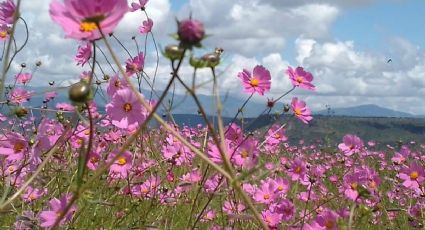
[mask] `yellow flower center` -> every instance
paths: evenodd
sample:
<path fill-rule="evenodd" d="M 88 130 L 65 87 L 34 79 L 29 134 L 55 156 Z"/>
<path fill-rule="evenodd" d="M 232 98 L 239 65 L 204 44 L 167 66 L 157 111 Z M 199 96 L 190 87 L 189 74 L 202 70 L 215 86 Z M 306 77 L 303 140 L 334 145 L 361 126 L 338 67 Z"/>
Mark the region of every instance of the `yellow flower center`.
<path fill-rule="evenodd" d="M 14 152 L 17 153 L 21 152 L 24 148 L 24 144 L 20 142 L 19 142 L 15 144 L 13 148 Z"/>
<path fill-rule="evenodd" d="M 333 229 L 335 225 L 335 223 L 331 220 L 326 220 L 325 223 L 325 227 L 328 229 Z"/>
<path fill-rule="evenodd" d="M 265 194 L 263 197 L 265 201 L 266 200 L 270 199 L 270 195 L 269 194 Z"/>
<path fill-rule="evenodd" d="M 98 162 L 100 160 L 96 157 L 91 157 L 90 160 L 91 163 L 94 164 Z"/>
<path fill-rule="evenodd" d="M 272 218 L 269 216 L 268 215 L 265 219 L 266 223 L 270 223 L 269 224 L 272 222 Z"/>
<path fill-rule="evenodd" d="M 299 166 L 297 166 L 294 171 L 298 174 L 302 171 L 302 168 Z"/>
<path fill-rule="evenodd" d="M 259 84 L 259 80 L 255 78 L 254 77 L 251 81 L 250 79 L 250 85 L 253 87 L 257 87 Z"/>
<path fill-rule="evenodd" d="M 372 189 L 376 189 L 377 187 L 377 185 L 375 181 L 371 181 L 369 184 L 369 187 Z"/>
<path fill-rule="evenodd" d="M 56 216 L 59 218 L 62 214 L 61 210 L 60 212 L 59 210 L 57 213 L 56 211 Z"/>
<path fill-rule="evenodd" d="M 149 191 L 147 187 L 145 187 L 141 189 L 142 193 L 148 193 Z"/>
<path fill-rule="evenodd" d="M 248 151 L 244 149 L 245 150 L 242 150 L 240 154 L 242 158 L 247 158 L 249 155 Z"/>
<path fill-rule="evenodd" d="M 37 198 L 35 194 L 33 193 L 32 192 L 29 196 L 29 200 L 32 201 L 36 199 Z"/>
<path fill-rule="evenodd" d="M 276 139 L 278 139 L 282 136 L 278 133 L 276 133 L 272 136 Z"/>
<path fill-rule="evenodd" d="M 15 171 L 15 167 L 13 166 L 9 166 L 8 169 L 11 174 L 13 171 Z"/>
<path fill-rule="evenodd" d="M 414 171 L 410 173 L 410 178 L 411 180 L 415 180 L 419 177 L 419 173 L 416 171 Z"/>
<path fill-rule="evenodd" d="M 118 162 L 118 164 L 122 166 L 123 165 L 125 165 L 127 161 L 126 160 L 124 157 L 120 157 L 117 162 Z"/>
<path fill-rule="evenodd" d="M 118 79 L 116 82 L 115 80 L 114 86 L 118 88 L 119 88 L 121 87 L 121 83 Z"/>
<path fill-rule="evenodd" d="M 297 76 L 295 80 L 296 80 L 296 82 L 300 83 L 300 84 L 304 82 L 304 78 L 299 76 Z"/>
<path fill-rule="evenodd" d="M 356 190 L 358 186 L 358 183 L 355 182 L 351 184 L 351 189 Z"/>
<path fill-rule="evenodd" d="M 0 38 L 6 38 L 8 34 L 8 32 L 6 31 L 0 31 Z"/>
<path fill-rule="evenodd" d="M 77 144 L 81 145 L 85 142 L 84 141 L 83 139 L 78 139 L 77 141 L 76 139 Z"/>
<path fill-rule="evenodd" d="M 84 133 L 85 135 L 89 135 L 90 134 L 90 130 L 85 130 Z"/>
<path fill-rule="evenodd" d="M 85 32 L 91 32 L 97 29 L 97 27 L 96 23 L 87 21 L 84 21 L 80 23 L 80 31 Z"/>
<path fill-rule="evenodd" d="M 294 109 L 294 113 L 298 116 L 302 114 L 302 112 L 301 108 L 298 107 Z"/>
<path fill-rule="evenodd" d="M 282 185 L 279 185 L 277 189 L 279 190 L 277 191 L 283 191 L 283 189 L 284 189 Z"/>
<path fill-rule="evenodd" d="M 123 110 L 126 112 L 130 112 L 132 109 L 132 105 L 129 103 L 125 103 L 123 107 Z"/>

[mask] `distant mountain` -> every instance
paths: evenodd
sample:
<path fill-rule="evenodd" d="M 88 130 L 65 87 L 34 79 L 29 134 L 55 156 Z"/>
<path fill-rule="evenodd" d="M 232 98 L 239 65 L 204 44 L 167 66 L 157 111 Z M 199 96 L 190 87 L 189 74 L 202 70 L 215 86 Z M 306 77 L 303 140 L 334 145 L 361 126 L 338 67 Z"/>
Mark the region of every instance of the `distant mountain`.
<path fill-rule="evenodd" d="M 397 111 L 385 108 L 372 104 L 364 104 L 366 105 L 362 105 L 344 108 L 332 108 L 329 110 L 323 110 L 316 113 L 314 114 L 325 115 L 340 116 L 363 117 L 401 117 L 412 118 L 419 117 L 421 116 L 416 116 L 408 113 Z"/>

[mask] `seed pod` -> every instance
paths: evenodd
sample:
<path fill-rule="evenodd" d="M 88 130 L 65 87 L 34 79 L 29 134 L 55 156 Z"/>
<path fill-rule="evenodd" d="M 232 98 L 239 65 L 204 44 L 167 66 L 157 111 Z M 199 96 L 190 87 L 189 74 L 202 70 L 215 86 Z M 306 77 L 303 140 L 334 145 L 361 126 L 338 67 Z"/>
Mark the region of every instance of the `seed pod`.
<path fill-rule="evenodd" d="M 165 48 L 164 54 L 168 59 L 172 60 L 172 61 L 181 59 L 183 55 L 183 51 L 185 51 L 177 45 L 167 45 Z"/>
<path fill-rule="evenodd" d="M 77 82 L 70 87 L 69 92 L 69 97 L 72 102 L 77 103 L 84 103 L 90 100 L 91 99 L 90 97 L 91 91 L 90 87 L 87 83 L 83 82 Z"/>
<path fill-rule="evenodd" d="M 15 110 L 15 115 L 19 118 L 25 117 L 28 113 L 28 110 L 26 108 L 20 107 Z"/>

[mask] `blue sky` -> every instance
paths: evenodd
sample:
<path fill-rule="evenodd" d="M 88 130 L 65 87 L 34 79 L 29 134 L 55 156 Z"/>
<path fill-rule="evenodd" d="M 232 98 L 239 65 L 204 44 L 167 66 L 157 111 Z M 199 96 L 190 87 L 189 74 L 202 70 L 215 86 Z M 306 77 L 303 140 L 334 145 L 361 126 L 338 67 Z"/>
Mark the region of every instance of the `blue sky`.
<path fill-rule="evenodd" d="M 276 98 L 292 87 L 285 72 L 288 66 L 301 66 L 314 75 L 315 92 L 297 90 L 280 102 L 288 103 L 294 95 L 306 101 L 313 110 L 322 110 L 328 104 L 334 107 L 346 107 L 364 104 L 375 104 L 384 107 L 414 114 L 425 114 L 425 28 L 425 2 L 421 0 L 225 0 L 150 0 L 146 6 L 146 12 L 154 22 L 153 31 L 157 41 L 163 46 L 173 41 L 168 36 L 176 30 L 175 17 L 182 19 L 188 16 L 191 10 L 194 18 L 203 22 L 207 33 L 213 35 L 203 42 L 204 48 L 197 51 L 195 55 L 211 52 L 215 47 L 224 47 L 223 61 L 218 70 L 223 76 L 219 82 L 223 92 L 229 92 L 231 96 L 245 98 L 237 74 L 244 69 L 252 70 L 257 65 L 262 65 L 270 70 L 272 77 L 272 90 L 263 97 L 258 96 L 252 99 L 265 102 L 269 98 Z M 43 60 L 43 67 L 37 75 L 47 75 L 68 86 L 73 79 L 86 69 L 74 65 L 73 58 L 79 43 L 63 39 L 63 32 L 60 27 L 52 23 L 48 11 L 50 0 L 38 0 L 40 4 L 35 4 L 31 1 L 23 1 L 23 11 L 32 32 L 29 43 L 29 48 L 17 58 L 17 63 L 32 63 L 36 60 Z M 145 37 L 138 33 L 138 28 L 145 18 L 143 12 L 128 13 L 118 27 L 115 34 L 120 37 L 126 46 L 133 47 L 134 43 L 130 38 L 135 35 L 143 42 Z M 169 62 L 161 60 L 158 72 L 157 89 L 161 90 L 168 81 L 169 73 Z M 156 53 L 150 45 L 144 70 L 152 75 L 155 71 Z M 185 65 L 181 70 L 181 75 L 189 81 L 193 70 Z M 199 94 L 211 95 L 211 85 L 206 85 L 198 89 Z M 199 71 L 199 79 L 211 79 L 209 71 Z M 46 84 L 42 77 L 33 79 L 35 84 Z M 16 72 L 21 68 L 17 64 L 12 67 Z M 386 63 L 388 58 L 393 59 L 392 63 Z M 177 93 L 184 93 L 181 89 L 177 88 Z M 108 69 L 107 63 L 101 63 Z M 115 44 L 118 51 L 121 47 Z M 125 54 L 120 59 L 125 60 Z"/>

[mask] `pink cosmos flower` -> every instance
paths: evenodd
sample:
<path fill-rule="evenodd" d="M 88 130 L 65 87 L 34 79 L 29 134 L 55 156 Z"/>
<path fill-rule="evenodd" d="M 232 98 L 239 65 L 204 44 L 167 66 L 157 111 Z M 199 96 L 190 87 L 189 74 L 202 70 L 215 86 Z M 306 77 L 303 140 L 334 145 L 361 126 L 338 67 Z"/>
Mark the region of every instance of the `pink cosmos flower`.
<path fill-rule="evenodd" d="M 285 221 L 289 221 L 294 217 L 295 213 L 295 206 L 292 202 L 287 199 L 283 199 L 283 200 L 278 203 L 280 204 L 276 207 L 275 211 L 278 213 L 282 214 L 282 219 Z"/>
<path fill-rule="evenodd" d="M 241 129 L 236 123 L 232 123 L 226 127 L 225 138 L 236 143 L 240 143 L 243 139 L 243 134 Z"/>
<path fill-rule="evenodd" d="M 283 128 L 278 124 L 275 124 L 268 130 L 266 138 L 268 144 L 273 145 L 275 145 L 285 141 L 288 139 L 285 133 L 285 129 Z"/>
<path fill-rule="evenodd" d="M 301 100 L 298 100 L 297 96 L 292 99 L 291 106 L 295 116 L 299 119 L 306 124 L 308 124 L 313 118 L 311 115 L 311 110 L 307 107 L 305 102 Z"/>
<path fill-rule="evenodd" d="M 287 73 L 293 85 L 293 86 L 302 88 L 313 91 L 315 90 L 315 86 L 311 84 L 311 82 L 313 79 L 313 77 L 311 73 L 306 71 L 301 67 L 297 67 L 295 70 L 291 68 L 293 67 L 288 66 Z"/>
<path fill-rule="evenodd" d="M 403 186 L 415 190 L 419 189 L 420 185 L 425 179 L 425 169 L 419 164 L 415 161 L 413 161 L 409 166 L 401 169 L 398 175 L 399 178 L 403 180 Z"/>
<path fill-rule="evenodd" d="M 34 201 L 38 199 L 44 195 L 47 194 L 47 189 L 42 189 L 34 188 L 30 186 L 28 186 L 24 193 L 22 195 L 22 199 L 26 202 L 30 202 Z"/>
<path fill-rule="evenodd" d="M 57 95 L 57 92 L 53 91 L 49 91 L 51 92 L 46 92 L 45 95 L 45 99 L 49 100 L 53 100 Z"/>
<path fill-rule="evenodd" d="M 78 63 L 76 64 L 79 65 L 83 66 L 88 62 L 92 55 L 92 47 L 93 49 L 91 42 L 88 42 L 84 45 L 80 45 L 78 48 L 77 54 L 74 60 Z"/>
<path fill-rule="evenodd" d="M 10 93 L 10 94 L 9 98 L 12 103 L 18 104 L 22 104 L 25 102 L 29 101 L 32 95 L 31 95 L 32 93 L 31 92 L 21 88 L 14 88 Z"/>
<path fill-rule="evenodd" d="M 234 201 L 225 201 L 222 208 L 223 212 L 224 212 L 229 215 L 235 214 L 239 214 L 243 212 L 246 208 L 244 204 L 240 203 L 240 202 L 236 204 L 235 203 Z"/>
<path fill-rule="evenodd" d="M 11 161 L 18 161 L 22 160 L 27 152 L 28 148 L 28 142 L 21 134 L 17 133 L 7 133 L 7 135 L 4 135 L 0 137 L 0 155 L 7 155 L 6 160 Z"/>
<path fill-rule="evenodd" d="M 128 11 L 127 0 L 108 0 L 98 1 L 76 0 L 64 0 L 64 5 L 57 0 L 53 0 L 50 5 L 50 10 L 49 10 L 51 18 L 63 28 L 67 37 L 82 40 L 95 40 L 101 38 L 100 28 L 105 35 L 112 33 L 122 18 Z"/>
<path fill-rule="evenodd" d="M 44 228 L 48 228 L 53 227 L 54 224 L 57 219 L 65 209 L 68 204 L 70 200 L 72 195 L 70 194 L 65 194 L 65 195 L 60 198 L 61 199 L 53 198 L 53 199 L 49 201 L 50 210 L 48 211 L 42 211 L 40 214 L 40 222 L 41 222 L 40 226 Z M 59 226 L 63 226 L 64 225 L 71 220 L 73 216 L 77 209 L 77 207 L 74 203 L 71 207 L 61 220 L 59 224 Z"/>
<path fill-rule="evenodd" d="M 223 163 L 223 159 L 218 147 L 213 143 L 209 143 L 209 145 L 208 154 L 211 160 L 215 163 L 221 164 Z M 229 154 L 233 153 L 234 149 L 234 148 L 231 147 L 231 145 L 230 141 L 226 140 L 225 143 L 227 154 Z M 227 157 L 231 160 L 234 158 L 228 155 Z"/>
<path fill-rule="evenodd" d="M 316 217 L 316 221 L 319 226 L 323 227 L 323 229 L 330 230 L 338 230 L 339 228 L 337 221 L 339 217 L 339 215 L 333 211 L 331 210 L 327 210 L 321 213 Z"/>
<path fill-rule="evenodd" d="M 25 84 L 29 82 L 32 78 L 32 74 L 28 73 L 20 73 L 15 76 L 16 82 L 19 83 Z"/>
<path fill-rule="evenodd" d="M 258 158 L 258 148 L 257 146 L 258 142 L 256 139 L 252 138 L 248 138 L 241 144 L 239 146 L 234 154 L 232 158 L 234 163 L 238 166 L 243 168 L 246 169 L 252 169 L 257 164 Z"/>
<path fill-rule="evenodd" d="M 97 168 L 101 159 L 101 155 L 99 153 L 100 150 L 96 150 L 98 151 L 93 151 L 89 154 L 89 158 L 86 165 L 89 170 L 95 171 Z"/>
<path fill-rule="evenodd" d="M 346 156 L 350 156 L 356 153 L 360 152 L 360 151 L 363 146 L 363 142 L 358 136 L 350 134 L 348 134 L 343 137 L 343 143 L 339 143 L 338 147 Z"/>
<path fill-rule="evenodd" d="M 74 110 L 74 106 L 70 105 L 72 104 L 66 103 L 57 103 L 55 107 L 57 108 L 55 109 L 66 111 L 72 111 Z"/>
<path fill-rule="evenodd" d="M 144 65 L 144 56 L 143 52 L 140 52 L 137 56 L 131 59 L 128 59 L 126 62 L 126 72 L 128 76 L 130 76 L 136 73 L 139 73 L 143 71 Z"/>
<path fill-rule="evenodd" d="M 290 167 L 287 172 L 288 176 L 290 176 L 293 181 L 299 180 L 300 182 L 304 181 L 308 181 L 308 179 L 306 173 L 307 169 L 306 167 L 306 163 L 300 158 L 295 158 L 291 163 Z"/>
<path fill-rule="evenodd" d="M 275 213 L 269 210 L 265 210 L 261 212 L 262 217 L 265 223 L 270 227 L 276 227 L 280 222 L 282 218 L 281 217 L 282 215 L 278 213 Z"/>
<path fill-rule="evenodd" d="M 114 95 L 111 102 L 106 105 L 106 113 L 111 118 L 112 124 L 119 128 L 128 129 L 133 128 L 139 124 L 139 122 L 143 122 L 146 117 L 146 113 L 144 109 L 140 103 L 139 104 L 138 98 L 130 89 L 126 88 L 117 91 Z"/>
<path fill-rule="evenodd" d="M 10 27 L 5 24 L 0 24 L 0 41 L 2 41 L 6 40 L 9 36 Z"/>
<path fill-rule="evenodd" d="M 126 80 L 124 79 L 120 79 L 116 73 L 114 76 L 113 75 L 109 81 L 109 83 L 107 89 L 107 93 L 110 97 L 114 97 L 113 96 L 117 90 L 125 88 L 127 88 L 128 85 Z"/>
<path fill-rule="evenodd" d="M 251 74 L 248 70 L 244 69 L 243 71 L 238 74 L 238 76 L 243 82 L 244 88 L 244 92 L 249 93 L 254 93 L 256 92 L 263 96 L 266 92 L 270 91 L 271 80 L 271 76 L 269 71 L 264 67 L 260 65 L 257 65 L 253 70 L 252 77 Z"/>
<path fill-rule="evenodd" d="M 147 20 L 143 21 L 142 25 L 139 27 L 139 31 L 141 34 L 145 34 L 151 32 L 153 26 L 153 22 L 149 17 Z"/>
<path fill-rule="evenodd" d="M 257 189 L 256 193 L 255 193 L 253 198 L 256 202 L 265 204 L 269 204 L 273 202 L 274 202 L 277 197 L 277 194 L 275 193 L 276 189 L 276 184 L 272 181 L 264 181 L 261 185 L 259 189 Z"/>
<path fill-rule="evenodd" d="M 110 167 L 109 170 L 109 176 L 113 179 L 123 179 L 127 178 L 130 170 L 132 166 L 132 156 L 130 152 L 128 151 L 124 151 L 114 162 Z M 118 155 L 119 151 L 118 149 L 110 154 L 109 153 L 107 161 L 109 162 Z"/>
<path fill-rule="evenodd" d="M 139 0 L 139 3 L 134 2 L 132 3 L 131 4 L 130 11 L 133 12 L 134 12 L 141 9 L 144 10 L 146 3 L 147 5 L 148 0 Z"/>
<path fill-rule="evenodd" d="M 14 0 L 7 0 L 7 1 L 0 3 L 0 24 L 13 24 L 15 17 L 16 6 L 14 2 Z"/>

